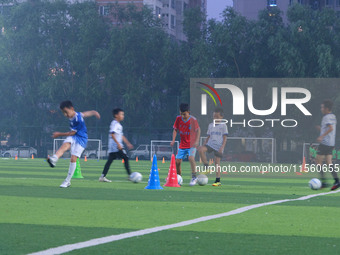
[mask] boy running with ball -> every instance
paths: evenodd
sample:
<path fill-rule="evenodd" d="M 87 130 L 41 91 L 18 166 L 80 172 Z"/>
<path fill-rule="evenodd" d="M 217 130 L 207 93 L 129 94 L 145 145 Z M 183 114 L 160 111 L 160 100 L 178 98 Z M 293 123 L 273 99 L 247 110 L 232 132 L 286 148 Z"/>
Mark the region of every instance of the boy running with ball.
<path fill-rule="evenodd" d="M 227 140 L 228 130 L 227 126 L 224 122 L 220 122 L 221 119 L 223 119 L 223 111 L 220 107 L 214 110 L 213 116 L 214 122 L 209 124 L 207 134 L 208 135 L 203 145 L 199 149 L 199 153 L 202 161 L 206 169 L 209 165 L 207 161 L 206 152 L 211 153 L 209 152 L 214 152 L 215 159 L 216 173 L 216 180 L 213 184 L 213 186 L 221 186 L 221 180 L 220 182 L 221 174 L 220 163 Z"/>
<path fill-rule="evenodd" d="M 70 164 L 67 177 L 64 181 L 60 186 L 62 188 L 68 188 L 71 184 L 71 179 L 73 175 L 76 168 L 76 162 L 83 152 L 86 147 L 88 139 L 87 130 L 84 120 L 84 118 L 94 116 L 98 119 L 100 119 L 100 114 L 96 111 L 76 112 L 71 101 L 64 101 L 60 104 L 60 108 L 65 117 L 69 119 L 71 131 L 67 132 L 54 132 L 52 137 L 55 138 L 66 136 L 67 137 L 62 145 L 55 154 L 51 157 L 47 159 L 47 161 L 51 167 L 55 167 L 58 160 L 67 150 L 70 150 L 71 156 Z"/>
<path fill-rule="evenodd" d="M 111 122 L 109 134 L 109 156 L 107 161 L 105 165 L 101 176 L 99 179 L 100 182 L 113 182 L 105 177 L 106 176 L 113 161 L 118 158 L 124 160 L 125 168 L 130 178 L 131 173 L 129 163 L 129 159 L 126 152 L 124 148 L 123 141 L 130 150 L 133 146 L 127 139 L 123 134 L 123 128 L 120 122 L 124 120 L 124 112 L 121 108 L 117 108 L 113 110 L 113 114 L 114 120 Z"/>
<path fill-rule="evenodd" d="M 200 132 L 200 128 L 198 122 L 196 118 L 190 115 L 189 105 L 184 103 L 180 104 L 180 116 L 177 116 L 176 120 L 173 126 L 173 138 L 171 144 L 169 145 L 173 146 L 178 132 L 180 136 L 180 141 L 179 148 L 178 152 L 176 156 L 176 164 L 177 174 L 181 175 L 182 171 L 181 170 L 181 166 L 182 160 L 188 156 L 192 171 L 192 178 L 189 186 L 193 186 L 197 183 L 196 170 L 196 166 L 195 159 L 196 149 L 199 144 Z"/>
<path fill-rule="evenodd" d="M 332 186 L 331 190 L 335 190 L 340 187 L 339 179 L 337 173 L 338 169 L 334 169 L 332 162 L 333 150 L 335 146 L 336 128 L 337 123 L 336 116 L 332 113 L 333 103 L 331 100 L 325 100 L 321 105 L 321 111 L 323 115 L 321 126 L 316 127 L 320 130 L 320 136 L 316 139 L 319 144 L 316 159 L 316 163 L 320 169 L 320 174 L 322 185 L 322 189 L 328 186 L 326 182 L 324 168 L 322 164 L 325 159 L 327 165 L 330 169 L 330 171 L 335 181 L 333 186 Z"/>

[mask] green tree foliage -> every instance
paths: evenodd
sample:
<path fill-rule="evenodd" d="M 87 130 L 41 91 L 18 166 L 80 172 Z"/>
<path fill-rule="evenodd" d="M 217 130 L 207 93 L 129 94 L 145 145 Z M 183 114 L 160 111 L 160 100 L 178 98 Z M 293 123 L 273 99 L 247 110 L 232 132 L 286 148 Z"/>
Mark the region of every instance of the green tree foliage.
<path fill-rule="evenodd" d="M 288 12 L 289 23 L 282 22 L 280 9 L 262 10 L 257 21 L 250 21 L 236 13 L 232 8 L 227 8 L 222 12 L 222 21 L 209 20 L 197 9 L 187 9 L 183 25 L 187 38 L 186 42 L 179 42 L 167 34 L 160 19 L 146 7 L 139 9 L 132 5 L 122 6 L 112 4 L 109 16 L 100 16 L 97 4 L 90 2 L 70 4 L 64 0 L 50 1 L 35 0 L 16 4 L 0 16 L 0 28 L 4 28 L 0 35 L 0 130 L 14 134 L 21 133 L 20 143 L 27 139 L 39 143 L 43 134 L 48 134 L 55 126 L 65 122 L 58 109 L 59 102 L 66 99 L 73 100 L 78 110 L 97 109 L 104 116 L 99 124 L 94 120 L 89 120 L 89 126 L 98 125 L 106 129 L 111 117 L 112 107 L 123 107 L 128 115 L 134 116 L 126 119 L 126 126 L 144 131 L 155 130 L 152 135 L 158 136 L 156 130 L 169 131 L 181 100 L 189 101 L 189 78 L 194 77 L 209 77 L 213 78 L 236 77 L 264 77 L 268 78 L 301 77 L 338 77 L 340 73 L 340 19 L 333 10 L 325 9 L 316 11 L 302 5 L 293 5 Z M 332 99 L 340 101 L 335 88 L 329 93 Z M 269 94 L 270 90 L 261 88 L 257 91 L 258 95 Z M 26 130 L 22 127 L 35 127 Z M 0 3 L 5 4 L 8 0 L 4 0 Z"/>

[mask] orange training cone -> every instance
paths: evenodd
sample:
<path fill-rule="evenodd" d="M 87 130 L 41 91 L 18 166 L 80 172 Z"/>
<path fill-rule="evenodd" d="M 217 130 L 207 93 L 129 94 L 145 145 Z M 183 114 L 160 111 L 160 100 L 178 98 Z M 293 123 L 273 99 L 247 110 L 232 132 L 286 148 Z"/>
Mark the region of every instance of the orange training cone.
<path fill-rule="evenodd" d="M 87 156 L 85 156 L 84 161 L 87 162 Z"/>
<path fill-rule="evenodd" d="M 168 176 L 166 182 L 167 183 L 163 186 L 170 187 L 181 187 L 178 183 L 177 177 L 177 173 L 175 161 L 175 157 L 174 154 L 172 154 L 171 161 L 169 169 Z"/>
<path fill-rule="evenodd" d="M 138 162 L 138 155 L 136 158 L 136 162 Z"/>
<path fill-rule="evenodd" d="M 165 160 L 163 156 L 162 164 L 163 163 L 165 163 Z"/>
<path fill-rule="evenodd" d="M 31 158 L 34 159 L 34 154 L 32 154 Z"/>
<path fill-rule="evenodd" d="M 301 168 L 301 172 L 306 172 L 306 160 L 304 156 L 303 159 L 303 160 Z"/>
<path fill-rule="evenodd" d="M 122 163 L 125 163 L 124 159 L 122 159 Z"/>
<path fill-rule="evenodd" d="M 18 158 L 17 154 L 15 157 L 15 160 L 19 159 Z"/>

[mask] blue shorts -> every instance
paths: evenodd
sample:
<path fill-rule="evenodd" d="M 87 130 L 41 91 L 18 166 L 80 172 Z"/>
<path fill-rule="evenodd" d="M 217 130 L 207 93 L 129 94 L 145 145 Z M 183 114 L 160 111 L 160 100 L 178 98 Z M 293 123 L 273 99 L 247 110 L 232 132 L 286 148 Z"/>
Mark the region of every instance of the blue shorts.
<path fill-rule="evenodd" d="M 177 155 L 176 154 L 176 159 L 185 159 L 187 155 L 190 156 L 196 157 L 195 156 L 197 150 L 196 149 L 196 148 L 193 147 L 189 149 L 179 149 Z"/>

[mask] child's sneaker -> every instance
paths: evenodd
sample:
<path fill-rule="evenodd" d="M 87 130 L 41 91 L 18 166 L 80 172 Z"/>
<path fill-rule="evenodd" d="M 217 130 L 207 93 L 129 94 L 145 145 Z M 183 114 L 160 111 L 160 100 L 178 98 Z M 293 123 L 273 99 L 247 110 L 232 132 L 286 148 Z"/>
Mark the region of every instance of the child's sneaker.
<path fill-rule="evenodd" d="M 100 177 L 99 180 L 99 182 L 106 182 L 110 183 L 113 182 L 105 177 Z"/>
<path fill-rule="evenodd" d="M 60 186 L 60 188 L 66 188 L 72 185 L 71 184 L 71 183 L 65 180 Z"/>
<path fill-rule="evenodd" d="M 55 167 L 56 163 L 55 165 L 55 162 L 52 162 L 54 161 L 50 159 L 52 158 L 48 158 L 47 161 L 49 163 L 50 167 L 53 167 L 51 168 Z"/>
<path fill-rule="evenodd" d="M 211 185 L 214 186 L 221 186 L 221 182 L 215 182 Z"/>
<path fill-rule="evenodd" d="M 197 177 L 193 177 L 190 182 L 190 186 L 193 186 L 197 184 Z"/>
<path fill-rule="evenodd" d="M 340 187 L 340 183 L 339 182 L 335 182 L 331 189 L 331 190 L 335 190 L 339 188 Z"/>

